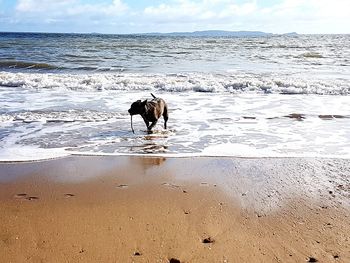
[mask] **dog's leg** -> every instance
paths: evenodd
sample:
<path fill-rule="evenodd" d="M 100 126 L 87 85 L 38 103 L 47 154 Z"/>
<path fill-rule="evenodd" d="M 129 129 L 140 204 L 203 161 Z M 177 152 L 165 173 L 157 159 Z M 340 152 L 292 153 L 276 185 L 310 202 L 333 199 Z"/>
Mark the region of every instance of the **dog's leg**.
<path fill-rule="evenodd" d="M 167 129 L 168 114 L 168 110 L 167 105 L 165 105 L 163 113 L 164 123 L 164 128 Z"/>
<path fill-rule="evenodd" d="M 157 124 L 157 120 L 155 121 L 153 121 L 151 125 L 148 127 L 148 131 L 151 131 L 153 127 Z"/>
<path fill-rule="evenodd" d="M 142 115 L 141 115 L 145 123 L 148 130 L 149 130 L 149 121 L 147 121 L 147 119 Z"/>

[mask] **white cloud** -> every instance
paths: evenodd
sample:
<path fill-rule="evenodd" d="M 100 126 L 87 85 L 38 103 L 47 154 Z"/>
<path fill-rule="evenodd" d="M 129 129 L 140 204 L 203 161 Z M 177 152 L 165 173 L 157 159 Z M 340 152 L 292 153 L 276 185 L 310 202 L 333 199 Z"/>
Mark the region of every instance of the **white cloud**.
<path fill-rule="evenodd" d="M 199 14 L 203 12 L 204 9 L 199 5 L 193 2 L 185 0 L 178 0 L 177 3 L 171 5 L 167 4 L 161 4 L 158 6 L 150 6 L 144 9 L 144 14 L 148 16 L 154 17 L 158 17 L 172 19 L 177 19 L 182 18 L 187 16 L 190 17 L 196 18 Z"/>
<path fill-rule="evenodd" d="M 28 15 L 40 13 L 45 15 L 49 19 L 53 19 L 58 17 L 63 16 L 98 15 L 116 16 L 121 14 L 128 10 L 128 6 L 120 0 L 113 0 L 113 2 L 109 4 L 104 3 L 94 4 L 85 4 L 79 0 L 19 0 L 16 6 L 16 11 L 22 15 Z"/>
<path fill-rule="evenodd" d="M 74 0 L 19 0 L 17 3 L 16 7 L 16 11 L 21 12 L 44 12 L 65 8 L 76 3 L 76 1 Z"/>
<path fill-rule="evenodd" d="M 241 4 L 232 4 L 233 1 L 223 0 L 207 0 L 199 1 L 181 0 L 177 0 L 170 4 L 161 4 L 157 6 L 150 6 L 144 9 L 143 14 L 153 19 L 171 23 L 176 22 L 180 23 L 185 22 L 203 21 L 203 20 L 207 21 L 212 20 L 211 22 L 215 22 L 215 19 L 220 19 L 228 17 L 236 16 L 242 16 L 250 14 L 257 10 L 256 1 L 249 1 L 245 3 Z"/>
<path fill-rule="evenodd" d="M 305 33 L 314 33 L 331 32 L 337 30 L 344 33 L 349 33 L 350 23 L 350 17 L 348 13 L 350 9 L 350 0 L 282 0 L 268 7 L 264 6 L 256 0 L 237 1 L 223 0 L 175 0 L 168 4 L 161 4 L 157 6 L 150 6 L 144 9 L 143 15 L 148 18 L 150 22 L 167 24 L 176 24 L 177 29 L 181 24 L 185 30 L 189 26 L 196 29 L 208 29 L 213 28 L 231 30 L 260 30 L 280 33 L 294 31 Z"/>
<path fill-rule="evenodd" d="M 348 0 L 332 0 L 334 1 L 326 0 L 310 0 L 310 4 L 315 8 L 317 14 L 322 17 L 326 17 L 337 18 L 342 17 L 347 18 L 348 21 L 350 21 L 350 17 L 349 13 L 350 7 L 350 1 Z"/>
<path fill-rule="evenodd" d="M 280 3 L 268 8 L 263 9 L 258 18 L 262 21 L 270 23 L 271 27 L 278 28 L 282 31 L 296 31 L 302 33 L 349 33 L 350 23 L 350 17 L 348 14 L 348 10 L 350 10 L 350 1 L 346 0 L 285 0 Z"/>
<path fill-rule="evenodd" d="M 254 13 L 254 12 L 258 11 L 258 8 L 256 2 L 247 2 L 249 3 L 240 4 L 242 5 L 232 4 L 228 5 L 222 12 L 220 12 L 218 16 L 221 18 L 227 17 L 238 16 L 246 16 Z"/>
<path fill-rule="evenodd" d="M 97 30 L 103 32 L 150 32 L 159 31 L 163 32 L 178 31 L 188 31 L 212 29 L 233 30 L 259 30 L 277 33 L 296 31 L 300 33 L 350 33 L 350 17 L 348 13 L 350 9 L 350 0 L 280 0 L 268 6 L 264 5 L 262 0 L 169 0 L 157 5 L 150 4 L 142 10 L 132 9 L 126 4 L 127 0 L 117 0 L 101 1 L 97 3 L 88 2 L 81 0 L 18 0 L 12 20 L 22 24 L 41 25 L 45 23 L 56 26 L 65 24 L 69 30 L 75 30 L 74 26 L 79 24 L 84 31 Z M 96 30 L 92 27 L 97 25 Z"/>

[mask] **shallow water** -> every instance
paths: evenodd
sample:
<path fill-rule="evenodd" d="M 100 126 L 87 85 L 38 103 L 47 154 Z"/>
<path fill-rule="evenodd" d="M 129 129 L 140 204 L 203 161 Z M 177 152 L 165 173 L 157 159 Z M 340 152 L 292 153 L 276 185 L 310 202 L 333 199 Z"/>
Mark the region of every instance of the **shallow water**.
<path fill-rule="evenodd" d="M 30 160 L 76 154 L 152 154 L 177 156 L 192 155 L 253 157 L 294 156 L 329 157 L 350 158 L 350 91 L 349 36 L 316 36 L 249 38 L 191 38 L 71 35 L 13 34 L 0 34 L 1 43 L 0 56 L 0 160 Z M 140 116 L 134 117 L 135 134 L 131 132 L 128 110 L 132 101 L 139 99 L 151 99 L 151 92 L 167 101 L 170 108 L 168 130 L 162 128 L 163 120 L 159 121 L 154 133 L 147 135 L 145 125 Z M 121 64 L 117 67 L 113 66 L 116 62 Z"/>
<path fill-rule="evenodd" d="M 70 93 L 47 90 L 43 92 L 26 92 L 20 97 L 20 91 L 15 91 L 12 97 L 7 92 L 7 98 L 14 98 L 13 106 L 8 108 L 2 115 L 1 130 L 1 159 L 20 158 L 19 150 L 25 159 L 33 154 L 32 146 L 51 150 L 49 151 L 41 150 L 43 155 L 76 153 L 97 154 L 149 154 L 194 155 L 259 157 L 276 156 L 326 156 L 349 157 L 350 149 L 350 124 L 348 110 L 350 100 L 349 96 L 333 97 L 335 96 L 301 95 L 223 94 L 197 93 L 193 92 L 183 93 L 159 93 L 158 95 L 168 101 L 170 110 L 169 115 L 168 130 L 163 130 L 163 118 L 159 121 L 153 134 L 147 134 L 145 124 L 140 116 L 134 116 L 135 135 L 131 132 L 130 119 L 127 110 L 132 100 L 151 98 L 144 92 L 107 91 L 95 92 L 77 91 Z M 23 110 L 18 112 L 16 102 L 20 99 Z"/>

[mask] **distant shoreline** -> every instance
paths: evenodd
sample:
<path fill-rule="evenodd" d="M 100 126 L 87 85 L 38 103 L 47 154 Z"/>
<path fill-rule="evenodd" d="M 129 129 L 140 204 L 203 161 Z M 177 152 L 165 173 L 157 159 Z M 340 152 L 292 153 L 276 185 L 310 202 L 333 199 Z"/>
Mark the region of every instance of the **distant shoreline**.
<path fill-rule="evenodd" d="M 204 31 L 184 32 L 173 32 L 163 33 L 159 32 L 133 33 L 114 33 L 116 34 L 93 32 L 89 33 L 71 32 L 12 32 L 0 31 L 0 34 L 36 34 L 63 35 L 103 35 L 138 36 L 163 36 L 186 37 L 258 37 L 281 36 L 298 36 L 299 34 L 295 32 L 283 33 L 279 34 L 260 31 L 234 31 L 212 30 L 208 30 Z"/>
<path fill-rule="evenodd" d="M 268 36 L 272 37 L 285 36 L 305 36 L 309 35 L 314 36 L 329 36 L 346 35 L 350 35 L 350 33 L 344 33 L 340 34 L 338 33 L 334 34 L 328 33 L 299 33 L 295 32 L 281 33 L 270 33 L 259 31 L 220 31 L 223 32 L 228 32 L 225 36 L 225 33 L 215 35 L 205 34 L 206 31 L 182 32 L 169 32 L 165 33 L 157 32 L 152 32 L 130 33 L 113 33 L 91 32 L 48 32 L 32 31 L 34 32 L 28 31 L 23 32 L 17 31 L 18 32 L 10 31 L 0 31 L 0 34 L 33 34 L 64 35 L 89 35 L 96 36 L 100 35 L 121 36 L 153 36 L 157 37 L 161 36 L 180 37 L 263 37 Z M 237 36 L 233 35 L 240 32 L 247 32 L 246 35 Z M 255 35 L 254 32 L 258 32 Z"/>

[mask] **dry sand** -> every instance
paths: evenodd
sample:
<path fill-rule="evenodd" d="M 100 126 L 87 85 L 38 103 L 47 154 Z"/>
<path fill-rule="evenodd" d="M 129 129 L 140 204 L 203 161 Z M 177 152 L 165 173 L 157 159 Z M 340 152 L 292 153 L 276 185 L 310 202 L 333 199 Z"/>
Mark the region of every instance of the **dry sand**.
<path fill-rule="evenodd" d="M 224 158 L 155 158 L 133 157 L 70 157 L 65 159 L 28 163 L 0 163 L 0 262 L 350 262 L 350 160 L 306 159 L 246 159 Z"/>

